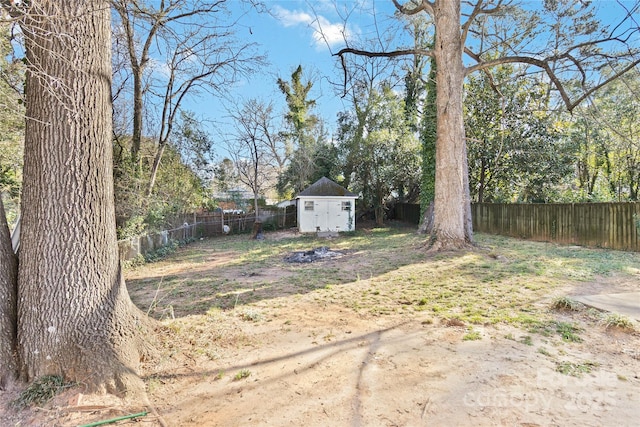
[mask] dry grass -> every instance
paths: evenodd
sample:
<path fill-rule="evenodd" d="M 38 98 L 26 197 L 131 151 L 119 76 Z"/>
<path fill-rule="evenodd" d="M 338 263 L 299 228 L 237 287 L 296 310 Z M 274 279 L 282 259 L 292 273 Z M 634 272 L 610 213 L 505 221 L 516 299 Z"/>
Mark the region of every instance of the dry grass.
<path fill-rule="evenodd" d="M 260 306 L 283 304 L 286 298 L 307 295 L 322 305 L 338 305 L 366 315 L 381 316 L 400 313 L 420 314 L 424 317 L 477 325 L 506 323 L 542 331 L 553 319 L 552 308 L 572 301 L 557 293 L 568 285 L 612 274 L 638 275 L 639 254 L 562 246 L 484 235 L 477 235 L 478 248 L 474 250 L 428 256 L 424 248 L 424 237 L 407 228 L 397 227 L 361 231 L 329 241 L 308 236 L 293 235 L 254 241 L 245 236 L 232 236 L 202 241 L 183 248 L 167 259 L 128 271 L 128 282 L 134 302 L 155 317 L 164 320 L 170 331 L 167 346 L 178 352 L 185 343 L 193 343 L 195 352 L 215 360 L 217 351 L 228 344 L 241 345 L 246 339 L 233 326 L 235 322 L 253 322 L 264 317 Z M 308 264 L 290 264 L 284 261 L 285 256 L 294 251 L 310 249 L 323 245 L 346 252 L 345 257 Z"/>

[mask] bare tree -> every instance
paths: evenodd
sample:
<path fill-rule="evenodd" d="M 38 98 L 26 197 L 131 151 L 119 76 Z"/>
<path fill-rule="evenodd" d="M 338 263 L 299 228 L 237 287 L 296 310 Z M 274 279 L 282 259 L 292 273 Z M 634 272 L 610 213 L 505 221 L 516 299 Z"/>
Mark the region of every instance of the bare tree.
<path fill-rule="evenodd" d="M 129 60 L 131 75 L 125 74 L 124 80 L 130 78 L 133 83 L 132 137 L 131 157 L 135 165 L 138 161 L 141 141 L 144 135 L 143 116 L 157 106 L 158 110 L 154 120 L 157 128 L 148 130 L 148 134 L 155 133 L 156 150 L 151 167 L 146 194 L 152 193 L 161 159 L 171 135 L 183 101 L 188 97 L 206 93 L 221 96 L 241 77 L 250 73 L 264 62 L 264 58 L 255 51 L 256 43 L 240 42 L 235 35 L 238 23 L 230 18 L 226 6 L 227 0 L 167 0 L 160 3 L 142 0 L 111 0 L 119 18 L 115 32 L 122 34 Z"/>
<path fill-rule="evenodd" d="M 637 66 L 640 62 L 637 44 L 638 25 L 633 22 L 630 11 L 623 8 L 620 22 L 609 27 L 599 25 L 588 2 L 576 0 L 547 1 L 539 11 L 527 11 L 516 6 L 518 2 L 506 0 L 477 0 L 470 2 L 455 0 L 391 0 L 400 16 L 428 15 L 435 35 L 435 45 L 433 49 L 402 48 L 382 51 L 359 49 L 348 46 L 336 53 L 343 61 L 347 55 L 394 58 L 418 54 L 433 57 L 436 63 L 437 109 L 436 176 L 433 236 L 433 250 L 465 247 L 473 242 L 471 223 L 467 157 L 463 119 L 463 83 L 466 76 L 474 71 L 487 70 L 496 65 L 510 63 L 526 64 L 542 72 L 554 90 L 554 94 L 570 111 L 592 93 Z M 500 46 L 505 55 L 495 56 L 496 46 Z M 605 74 L 600 73 L 604 66 L 615 71 Z"/>
<path fill-rule="evenodd" d="M 231 114 L 234 121 L 235 132 L 232 139 L 229 143 L 229 151 L 234 163 L 239 181 L 251 189 L 254 197 L 254 209 L 257 216 L 259 212 L 258 201 L 261 194 L 270 187 L 274 186 L 276 176 L 284 166 L 284 148 L 282 139 L 274 127 L 274 119 L 273 106 L 257 100 L 251 99 Z"/>

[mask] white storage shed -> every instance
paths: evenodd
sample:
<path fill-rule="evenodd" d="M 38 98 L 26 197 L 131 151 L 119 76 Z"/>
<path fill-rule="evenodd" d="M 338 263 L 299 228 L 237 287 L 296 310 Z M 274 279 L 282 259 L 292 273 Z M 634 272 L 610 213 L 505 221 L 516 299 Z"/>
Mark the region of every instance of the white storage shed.
<path fill-rule="evenodd" d="M 303 233 L 320 232 L 338 232 L 355 230 L 355 202 L 358 196 L 328 178 L 323 177 L 296 196 L 297 206 L 297 219 L 299 231 Z"/>

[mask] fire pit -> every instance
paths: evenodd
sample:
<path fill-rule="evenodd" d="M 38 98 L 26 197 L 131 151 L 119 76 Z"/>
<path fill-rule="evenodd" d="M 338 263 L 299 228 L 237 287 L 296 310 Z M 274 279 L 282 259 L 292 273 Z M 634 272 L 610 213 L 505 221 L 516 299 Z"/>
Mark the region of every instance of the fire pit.
<path fill-rule="evenodd" d="M 324 246 L 310 250 L 304 251 L 294 252 L 284 258 L 286 262 L 295 263 L 310 263 L 319 260 L 331 258 L 336 258 L 344 255 L 344 252 L 340 251 L 331 251 L 328 247 Z"/>

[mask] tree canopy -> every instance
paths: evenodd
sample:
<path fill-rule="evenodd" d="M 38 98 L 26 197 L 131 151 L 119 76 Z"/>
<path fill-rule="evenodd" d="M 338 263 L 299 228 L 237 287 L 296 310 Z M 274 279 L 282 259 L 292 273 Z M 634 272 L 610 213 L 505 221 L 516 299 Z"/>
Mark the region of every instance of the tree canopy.
<path fill-rule="evenodd" d="M 533 10 L 525 8 L 525 3 L 502 0 L 478 0 L 471 2 L 443 0 L 412 0 L 404 2 L 392 0 L 400 16 L 427 15 L 435 38 L 434 47 L 399 46 L 383 51 L 347 46 L 335 54 L 343 59 L 349 55 L 394 58 L 418 54 L 433 57 L 436 63 L 437 112 L 436 174 L 433 240 L 435 244 L 434 249 L 462 247 L 472 242 L 467 152 L 463 120 L 463 83 L 466 76 L 478 71 L 490 72 L 495 66 L 518 63 L 529 67 L 527 73 L 537 72 L 549 85 L 550 99 L 559 101 L 570 111 L 595 92 L 636 67 L 640 62 L 639 48 L 631 43 L 640 30 L 627 10 L 614 25 L 604 25 L 596 20 L 591 3 L 575 0 L 545 1 L 540 9 Z"/>

